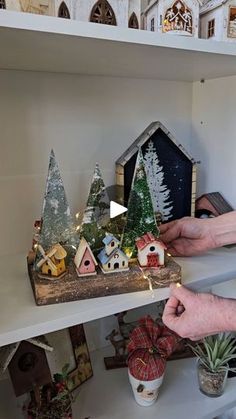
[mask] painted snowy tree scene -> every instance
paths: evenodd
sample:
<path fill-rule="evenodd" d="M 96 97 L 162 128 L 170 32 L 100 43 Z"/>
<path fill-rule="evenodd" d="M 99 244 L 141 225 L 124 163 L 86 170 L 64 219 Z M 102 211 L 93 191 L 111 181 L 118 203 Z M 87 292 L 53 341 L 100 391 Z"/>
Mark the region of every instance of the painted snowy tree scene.
<path fill-rule="evenodd" d="M 165 249 L 159 238 L 159 234 L 142 153 L 141 148 L 137 156 L 125 223 L 110 218 L 110 204 L 108 195 L 98 163 L 95 167 L 81 225 L 76 227 L 70 211 L 58 165 L 53 151 L 51 150 L 41 222 L 37 221 L 34 225 L 39 226 L 38 240 L 35 235 L 33 245 L 28 257 L 28 270 L 37 306 L 64 302 L 153 289 L 167 286 L 172 282 L 181 282 L 181 269 L 172 258 L 162 252 L 162 260 L 156 250 L 158 245 Z M 151 147 L 147 159 L 153 167 L 153 175 L 159 175 L 159 190 L 163 195 L 162 207 L 167 216 L 171 206 L 167 189 L 163 180 L 162 169 L 154 152 Z M 152 242 L 138 251 L 145 253 L 145 263 L 141 265 L 136 258 L 137 252 L 137 240 L 144 242 L 148 237 Z M 117 230 L 118 236 L 111 230 Z"/>
<path fill-rule="evenodd" d="M 153 204 L 154 212 L 160 214 L 162 221 L 166 221 L 170 219 L 172 215 L 171 211 L 173 208 L 172 202 L 170 196 L 170 191 L 164 183 L 164 175 L 163 166 L 161 166 L 159 160 L 153 141 L 150 141 L 146 150 L 144 157 L 145 169 L 147 174 L 147 178 Z"/>
<path fill-rule="evenodd" d="M 159 235 L 159 231 L 157 226 L 153 208 L 152 199 L 147 179 L 141 148 L 137 156 L 136 165 L 134 173 L 133 183 L 132 183 L 128 205 L 126 224 L 124 231 L 122 243 L 122 248 L 132 253 L 132 257 L 136 255 L 137 251 L 135 244 L 135 240 L 139 237 L 148 232 L 152 233 L 158 237 Z"/>

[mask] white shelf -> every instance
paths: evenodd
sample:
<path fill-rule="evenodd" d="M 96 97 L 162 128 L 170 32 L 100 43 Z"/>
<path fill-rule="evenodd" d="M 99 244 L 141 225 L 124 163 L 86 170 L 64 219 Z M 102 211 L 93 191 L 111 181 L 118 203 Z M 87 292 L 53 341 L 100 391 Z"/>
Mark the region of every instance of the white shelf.
<path fill-rule="evenodd" d="M 0 34 L 1 40 L 0 69 L 10 69 L 94 75 L 155 79 L 190 81 L 236 75 L 236 43 L 218 42 L 193 38 L 154 33 L 147 31 L 129 29 L 49 17 L 13 12 L 2 10 L 0 14 Z"/>
<path fill-rule="evenodd" d="M 163 384 L 156 404 L 150 407 L 139 407 L 134 400 L 131 388 L 128 381 L 127 370 L 125 369 L 106 371 L 103 362 L 103 357 L 112 354 L 112 348 L 106 348 L 105 350 L 95 352 L 92 357 L 94 376 L 79 389 L 79 395 L 73 409 L 76 417 L 90 417 L 94 419 L 122 419 L 126 418 L 133 419 L 153 419 L 157 417 L 163 419 L 180 419 L 184 418 L 199 419 L 210 419 L 222 413 L 236 404 L 235 394 L 236 378 L 230 378 L 227 383 L 224 395 L 218 398 L 209 398 L 205 396 L 199 391 L 195 366 L 197 359 L 188 359 L 168 362 Z"/>
<path fill-rule="evenodd" d="M 62 329 L 79 323 L 83 323 L 100 318 L 125 310 L 134 308 L 145 305 L 168 298 L 169 294 L 169 288 L 163 288 L 158 290 L 125 294 L 60 304 L 39 307 L 35 305 L 32 291 L 28 277 L 25 256 L 21 255 L 0 257 L 0 270 L 1 274 L 0 281 L 0 346 L 34 336 Z M 230 279 L 236 278 L 236 248 L 224 249 L 213 251 L 203 256 L 191 258 L 180 258 L 176 261 L 182 266 L 183 274 L 183 283 L 196 290 Z"/>

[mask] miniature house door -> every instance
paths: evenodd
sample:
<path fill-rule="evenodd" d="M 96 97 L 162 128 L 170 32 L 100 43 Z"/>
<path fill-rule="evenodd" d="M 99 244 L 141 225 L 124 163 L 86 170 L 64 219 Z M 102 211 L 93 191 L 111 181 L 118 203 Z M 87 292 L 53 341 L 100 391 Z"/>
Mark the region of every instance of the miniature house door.
<path fill-rule="evenodd" d="M 147 257 L 147 266 L 150 267 L 158 267 L 159 265 L 159 258 L 157 254 L 148 254 Z"/>

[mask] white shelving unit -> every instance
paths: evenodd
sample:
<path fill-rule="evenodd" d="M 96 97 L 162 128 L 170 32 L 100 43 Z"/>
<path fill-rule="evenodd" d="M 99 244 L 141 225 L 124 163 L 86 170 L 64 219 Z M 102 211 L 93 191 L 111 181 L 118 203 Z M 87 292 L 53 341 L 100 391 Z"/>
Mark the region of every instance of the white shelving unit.
<path fill-rule="evenodd" d="M 2 11 L 0 15 L 0 35 L 4 42 L 1 46 L 0 68 L 9 69 L 93 75 L 183 81 L 198 81 L 202 79 L 211 79 L 219 77 L 231 76 L 236 74 L 236 45 L 232 43 L 205 41 L 200 39 L 172 36 L 144 31 L 137 31 L 103 25 L 58 19 L 33 15 Z"/>
<path fill-rule="evenodd" d="M 234 111 L 228 109 L 230 101 L 235 102 L 234 83 L 221 79 L 236 75 L 236 44 L 215 42 L 153 33 L 13 12 L 0 11 L 0 91 L 1 139 L 0 189 L 2 204 L 0 211 L 0 229 L 4 242 L 0 243 L 0 346 L 13 342 L 64 328 L 76 324 L 99 319 L 123 310 L 143 306 L 168 297 L 168 288 L 163 289 L 40 307 L 35 305 L 27 273 L 25 256 L 30 245 L 30 224 L 39 210 L 38 197 L 41 193 L 46 171 L 46 156 L 51 146 L 57 144 L 61 158 L 66 155 L 67 147 L 70 152 L 62 170 L 72 195 L 75 191 L 73 180 L 81 176 L 81 183 L 85 185 L 94 163 L 93 158 L 102 150 L 104 157 L 106 177 L 110 179 L 114 167 L 106 162 L 114 159 L 131 143 L 126 138 L 134 137 L 154 119 L 165 120 L 167 126 L 176 130 L 176 137 L 183 137 L 186 148 L 194 150 L 203 162 L 200 191 L 225 184 L 220 171 L 210 183 L 206 178 L 206 173 L 219 153 L 224 157 L 226 148 L 217 150 L 224 135 L 218 125 L 221 115 L 216 113 L 221 99 L 227 109 L 227 139 L 233 148 L 234 124 Z M 196 419 L 209 419 L 235 404 L 235 379 L 230 379 L 225 396 L 215 400 L 207 399 L 198 392 L 192 359 L 168 364 L 166 379 L 157 405 L 145 410 L 146 419 L 153 419 L 158 414 L 163 419 L 189 417 Z M 129 390 L 125 370 L 105 372 L 102 366 L 103 350 L 94 354 L 94 377 L 82 387 L 75 410 L 82 417 L 87 415 L 99 419 L 142 418 L 144 411 L 136 405 Z M 223 248 L 198 257 L 178 259 L 183 271 L 183 283 L 193 289 L 198 290 L 236 277 L 236 248 Z M 205 109 L 202 104 L 218 93 L 215 79 L 219 79 L 221 87 L 217 98 Z M 0 418 L 16 419 L 8 412 L 0 410 Z M 210 81 L 205 90 L 200 90 L 199 83 L 202 79 Z M 227 163 L 226 174 L 233 165 L 233 160 Z M 210 138 L 211 129 L 215 129 L 214 138 Z M 215 117 L 207 119 L 208 111 Z M 79 159 L 78 170 L 74 155 Z M 136 123 L 137 129 L 129 130 Z M 8 397 L 12 400 L 11 389 Z M 233 186 L 231 196 L 234 200 Z"/>
<path fill-rule="evenodd" d="M 98 419 L 106 419 L 108 418 L 121 419 L 125 418 L 134 419 L 153 419 L 157 417 L 164 419 L 179 419 L 183 418 L 202 419 L 211 419 L 216 416 L 235 405 L 235 392 L 236 378 L 232 378 L 228 380 L 226 389 L 224 395 L 216 399 L 212 399 L 205 396 L 199 391 L 198 386 L 196 370 L 196 359 L 188 359 L 168 362 L 166 372 L 157 403 L 150 407 L 145 409 L 137 405 L 134 399 L 131 387 L 128 380 L 126 368 L 110 371 L 106 371 L 104 366 L 103 357 L 110 355 L 109 349 L 93 353 L 92 357 L 94 372 L 94 377 L 82 386 L 79 391 L 79 395 L 73 408 L 75 417 L 89 417 Z"/>
<path fill-rule="evenodd" d="M 0 313 L 1 317 L 0 332 L 0 346 L 4 345 L 39 335 L 62 329 L 79 323 L 83 323 L 87 322 L 129 309 L 138 307 L 168 298 L 170 289 L 166 288 L 151 291 L 131 293 L 119 295 L 48 306 L 44 306 L 36 307 L 30 282 L 26 272 L 26 262 L 24 254 L 21 254 L 14 257 L 8 256 L 0 259 L 0 269 L 1 273 L 0 282 Z M 229 249 L 219 249 L 202 256 L 191 258 L 180 258 L 176 260 L 181 265 L 183 274 L 183 283 L 192 289 L 197 290 L 216 284 L 220 282 L 229 280 L 236 276 L 236 266 L 235 262 L 236 254 L 236 248 Z"/>

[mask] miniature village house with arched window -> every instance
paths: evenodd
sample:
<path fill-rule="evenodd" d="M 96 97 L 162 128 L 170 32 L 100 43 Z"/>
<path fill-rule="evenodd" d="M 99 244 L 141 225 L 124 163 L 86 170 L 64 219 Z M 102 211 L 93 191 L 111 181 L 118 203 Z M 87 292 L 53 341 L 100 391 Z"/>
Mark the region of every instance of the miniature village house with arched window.
<path fill-rule="evenodd" d="M 7 0 L 0 0 L 0 9 L 4 9 L 11 10 L 54 16 L 66 19 L 72 19 L 80 21 L 98 23 L 128 28 L 133 28 L 137 29 L 141 27 L 142 0 L 78 0 Z"/>
<path fill-rule="evenodd" d="M 104 273 L 108 273 L 128 270 L 128 263 L 129 259 L 127 255 L 119 248 L 119 240 L 112 235 L 113 234 L 106 233 L 106 237 L 102 240 L 105 246 L 103 250 L 98 254 L 98 258 L 100 262 L 100 266 L 103 272 Z"/>
<path fill-rule="evenodd" d="M 199 28 L 199 9 L 201 2 L 198 0 L 157 0 L 155 1 L 149 1 L 147 7 L 143 10 L 144 24 L 144 29 L 152 31 L 161 32 L 198 37 Z"/>
<path fill-rule="evenodd" d="M 165 258 L 165 253 L 166 247 L 162 241 L 158 239 L 151 233 L 147 233 L 142 236 L 136 239 L 136 244 L 138 251 L 138 260 L 141 267 L 151 267 L 156 268 L 159 266 L 164 266 Z"/>

